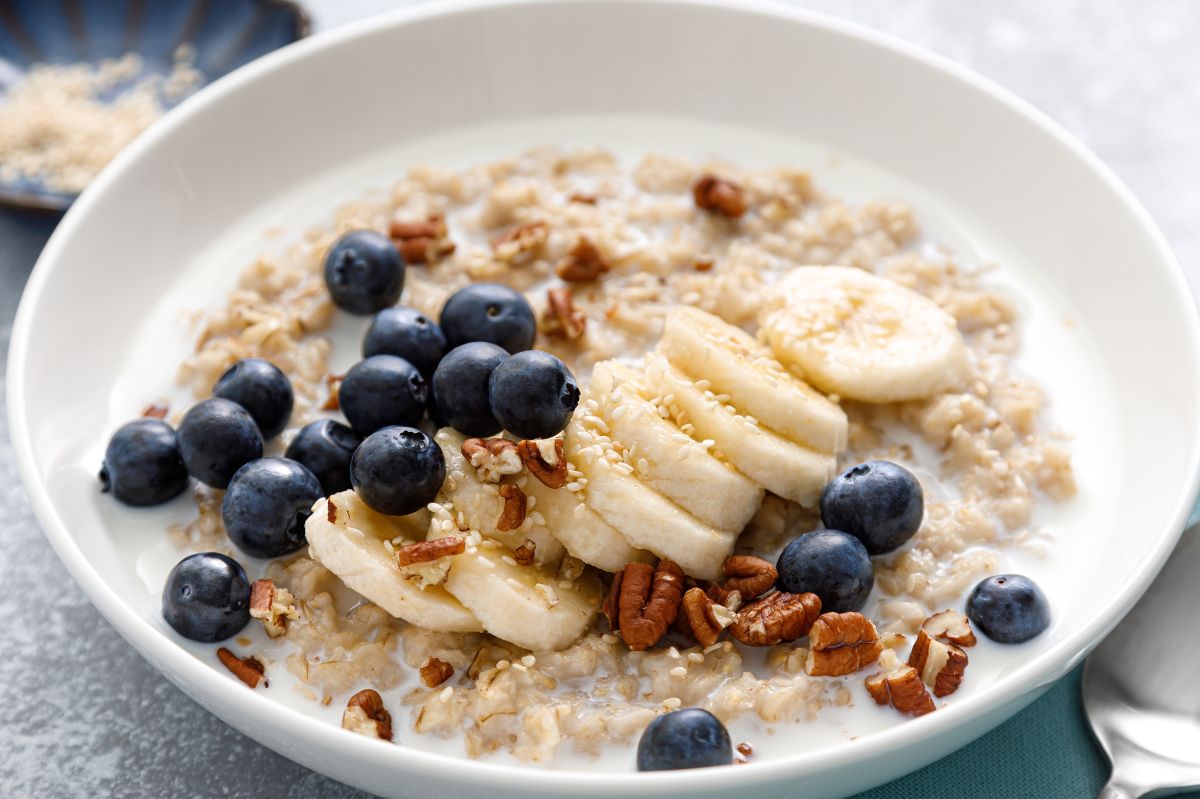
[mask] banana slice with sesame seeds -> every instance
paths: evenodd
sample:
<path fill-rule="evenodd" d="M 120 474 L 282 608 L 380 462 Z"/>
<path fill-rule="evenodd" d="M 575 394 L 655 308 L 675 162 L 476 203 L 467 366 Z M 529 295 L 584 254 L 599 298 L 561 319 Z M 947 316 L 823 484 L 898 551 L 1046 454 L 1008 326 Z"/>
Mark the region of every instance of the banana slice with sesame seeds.
<path fill-rule="evenodd" d="M 775 358 L 769 349 L 755 340 L 753 336 L 709 313 L 689 306 L 677 306 L 668 312 L 657 350 L 674 366 L 704 389 L 710 388 L 717 395 L 728 395 L 728 402 L 781 436 L 820 452 L 837 453 L 846 447 L 848 434 L 848 421 L 845 412 L 836 404 L 787 371 Z"/>
<path fill-rule="evenodd" d="M 398 547 L 425 539 L 429 514 L 424 512 L 410 516 L 391 516 L 378 513 L 365 504 L 352 489 L 317 501 L 305 526 L 311 556 L 339 578 L 347 586 L 394 616 L 422 628 L 451 632 L 476 632 L 484 629 L 479 619 L 441 585 L 426 585 L 401 569 L 395 552 Z"/>
<path fill-rule="evenodd" d="M 780 360 L 822 391 L 868 402 L 892 402 L 922 399 L 956 388 L 966 381 L 972 369 L 967 349 L 953 317 L 928 298 L 893 281 L 856 268 L 837 266 L 807 266 L 793 269 L 772 292 L 759 317 L 760 333 Z"/>
<path fill-rule="evenodd" d="M 647 384 L 676 423 L 692 432 L 692 438 L 711 439 L 716 443 L 712 452 L 727 460 L 741 472 L 773 493 L 809 507 L 816 505 L 824 486 L 836 471 L 836 456 L 832 453 L 816 452 L 787 439 L 742 412 L 710 389 L 703 389 L 670 364 L 664 356 L 651 352 L 647 357 L 644 372 Z"/>
<path fill-rule="evenodd" d="M 636 371 L 613 360 L 595 364 L 586 396 L 595 400 L 597 416 L 605 422 L 613 441 L 620 442 L 623 461 L 633 467 L 634 475 L 702 521 L 719 529 L 740 532 L 758 510 L 763 498 L 762 488 L 728 464 L 712 456 L 708 450 L 714 441 L 696 441 L 686 435 L 671 421 L 660 414 L 660 407 L 646 398 L 641 375 Z"/>

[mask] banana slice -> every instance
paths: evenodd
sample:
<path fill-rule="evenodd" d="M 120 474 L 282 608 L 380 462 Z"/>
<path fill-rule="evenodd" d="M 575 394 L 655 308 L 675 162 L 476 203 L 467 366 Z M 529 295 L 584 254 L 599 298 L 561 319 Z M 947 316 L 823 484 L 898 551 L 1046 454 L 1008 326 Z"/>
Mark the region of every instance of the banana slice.
<path fill-rule="evenodd" d="M 408 517 L 389 516 L 372 511 L 351 489 L 316 502 L 305 527 L 311 555 L 352 589 L 394 616 L 422 628 L 450 632 L 475 632 L 483 630 L 481 622 L 449 592 L 441 586 L 419 587 L 418 582 L 403 577 L 396 556 L 384 545 L 384 541 L 402 536 L 407 543 L 423 540 L 426 534 L 420 521 L 429 519 L 425 512 Z M 330 502 L 335 510 L 330 521 Z"/>
<path fill-rule="evenodd" d="M 594 366 L 586 397 L 595 399 L 597 415 L 607 424 L 612 440 L 622 443 L 624 461 L 634 467 L 636 476 L 702 521 L 720 529 L 739 533 L 758 510 L 763 498 L 762 488 L 729 465 L 711 456 L 706 448 L 683 433 L 670 421 L 660 416 L 658 408 L 644 397 L 639 373 L 614 361 L 604 361 Z"/>
<path fill-rule="evenodd" d="M 688 306 L 677 306 L 666 315 L 663 335 L 656 347 L 675 367 L 694 380 L 707 380 L 714 393 L 728 395 L 730 404 L 757 418 L 759 422 L 784 437 L 822 452 L 837 453 L 846 447 L 849 421 L 840 407 L 786 371 L 769 350 L 744 331 L 704 311 Z"/>
<path fill-rule="evenodd" d="M 504 547 L 486 539 L 453 559 L 445 584 L 445 589 L 475 615 L 489 634 L 534 652 L 566 649 L 588 629 L 598 612 L 604 590 L 594 571 L 587 570 L 572 582 L 562 579 L 552 569 L 535 565 L 523 566 L 516 563 Z M 446 535 L 437 524 L 430 526 L 430 539 Z"/>
<path fill-rule="evenodd" d="M 565 488 L 552 489 L 539 482 L 536 478 L 530 478 L 524 489 L 528 497 L 537 499 L 536 509 L 544 518 L 546 526 L 563 545 L 570 554 L 588 564 L 608 572 L 620 571 L 628 563 L 633 561 L 654 562 L 652 553 L 632 547 L 620 532 L 580 501 L 578 493 Z"/>
<path fill-rule="evenodd" d="M 794 269 L 781 281 L 759 316 L 760 329 L 778 358 L 822 391 L 869 402 L 891 402 L 921 399 L 960 387 L 972 371 L 967 350 L 954 318 L 929 299 L 890 280 L 854 268 L 835 266 L 808 266 Z"/>
<path fill-rule="evenodd" d="M 612 461 L 604 454 L 612 444 L 600 431 L 587 429 L 578 412 L 576 418 L 568 425 L 565 450 L 569 460 L 587 480 L 584 502 L 609 524 L 618 529 L 630 544 L 676 562 L 688 575 L 703 579 L 718 579 L 724 559 L 732 552 L 737 534 L 704 523 L 633 475 L 632 467 L 622 461 Z"/>
<path fill-rule="evenodd" d="M 677 424 L 693 426 L 692 438 L 715 440 L 718 452 L 744 474 L 773 493 L 811 508 L 815 505 L 825 485 L 835 472 L 837 459 L 832 455 L 815 452 L 792 442 L 763 426 L 756 424 L 731 406 L 721 402 L 711 390 L 702 390 L 669 364 L 663 356 L 651 352 L 646 359 L 645 375 L 648 385 L 657 393 Z"/>
<path fill-rule="evenodd" d="M 436 433 L 435 440 L 442 450 L 446 465 L 447 478 L 439 495 L 439 501 L 453 505 L 455 517 L 460 515 L 466 526 L 500 542 L 511 549 L 516 549 L 528 540 L 534 542 L 536 563 L 555 566 L 560 562 L 565 550 L 562 544 L 542 521 L 545 514 L 535 514 L 536 506 L 530 509 L 524 523 L 515 530 L 500 531 L 496 528 L 505 504 L 497 485 L 479 480 L 475 469 L 462 454 L 461 449 L 466 436 L 450 428 L 443 428 Z M 536 478 L 517 479 L 522 483 L 536 482 Z M 510 477 L 506 482 L 514 482 Z"/>

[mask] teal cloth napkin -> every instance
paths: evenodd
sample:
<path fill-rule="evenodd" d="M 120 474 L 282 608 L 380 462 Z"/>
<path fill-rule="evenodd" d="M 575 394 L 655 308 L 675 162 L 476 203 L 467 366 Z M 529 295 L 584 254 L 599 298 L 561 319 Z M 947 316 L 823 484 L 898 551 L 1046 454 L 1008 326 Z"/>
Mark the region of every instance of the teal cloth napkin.
<path fill-rule="evenodd" d="M 1030 706 L 985 736 L 928 767 L 879 788 L 858 795 L 857 799 L 947 799 L 951 797 L 971 797 L 975 799 L 1089 799 L 1095 796 L 1108 778 L 1109 763 L 1090 732 L 1081 701 L 1080 686 L 1082 666 L 1066 676 Z M 1188 524 L 1200 523 L 1200 503 L 1196 504 Z M 1189 792 L 1180 796 L 1200 799 L 1200 792 Z"/>

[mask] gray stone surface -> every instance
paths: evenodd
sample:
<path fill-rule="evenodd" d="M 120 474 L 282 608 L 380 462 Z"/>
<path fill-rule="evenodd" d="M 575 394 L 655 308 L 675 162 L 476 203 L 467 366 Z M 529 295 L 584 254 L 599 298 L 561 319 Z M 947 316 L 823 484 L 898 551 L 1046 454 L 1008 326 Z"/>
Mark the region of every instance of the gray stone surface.
<path fill-rule="evenodd" d="M 6 510 L 0 529 L 0 619 L 5 650 L 0 657 L 0 795 L 7 797 L 88 797 L 117 796 L 362 797 L 260 747 L 198 707 L 143 662 L 91 607 L 45 542 L 22 493 L 11 457 L 6 420 L 0 415 L 0 506 Z M 1024 96 L 1072 131 L 1109 163 L 1151 210 L 1193 277 L 1200 262 L 1200 145 L 1200 51 L 1194 37 L 1200 26 L 1200 4 L 1189 0 L 982 0 L 803 0 L 800 5 L 850 18 L 945 54 Z M 0 354 L 6 351 L 18 294 L 55 219 L 0 212 Z M 378 0 L 325 0 L 313 3 L 318 24 L 331 25 L 389 5 Z"/>

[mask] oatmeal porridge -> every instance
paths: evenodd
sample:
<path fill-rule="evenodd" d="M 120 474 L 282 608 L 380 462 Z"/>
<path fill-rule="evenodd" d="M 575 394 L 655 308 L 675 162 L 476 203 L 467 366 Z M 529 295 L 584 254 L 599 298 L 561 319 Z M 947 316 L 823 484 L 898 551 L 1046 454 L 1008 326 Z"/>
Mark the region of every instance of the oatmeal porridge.
<path fill-rule="evenodd" d="M 972 646 L 1022 641 L 1045 630 L 1048 616 L 1040 590 L 1020 575 L 999 575 L 1004 551 L 1042 547 L 1033 512 L 1076 492 L 1066 440 L 1048 421 L 1042 390 L 1012 366 L 1020 345 L 1017 306 L 984 272 L 926 244 L 911 208 L 900 202 L 846 203 L 821 191 L 804 168 L 749 169 L 653 154 L 626 165 L 604 150 L 543 148 L 463 170 L 417 165 L 384 196 L 346 203 L 325 226 L 246 268 L 224 307 L 198 315 L 196 347 L 177 375 L 201 403 L 184 415 L 154 406 L 146 414 L 175 422 L 183 458 L 170 490 L 193 486 L 198 515 L 169 533 L 182 552 L 206 552 L 235 580 L 239 551 L 271 560 L 248 591 L 246 612 L 265 627 L 270 650 L 226 643 L 219 662 L 253 688 L 283 671 L 310 701 L 344 708 L 343 727 L 374 738 L 461 737 L 471 758 L 502 751 L 522 761 L 548 763 L 568 750 L 589 755 L 650 738 L 659 722 L 684 707 L 707 710 L 718 726 L 748 717 L 770 725 L 803 724 L 836 707 L 885 705 L 898 721 L 937 710 L 971 677 Z M 186 435 L 202 408 L 209 422 L 263 433 L 221 478 L 187 483 L 205 449 Z M 373 313 L 400 302 L 407 310 L 376 315 L 361 362 L 344 375 L 331 373 L 328 331 L 336 313 Z M 264 360 L 274 367 L 256 386 L 290 385 L 290 411 L 270 441 L 270 403 L 237 387 Z M 290 505 L 260 507 L 247 500 L 253 478 L 287 488 Z M 1035 617 L 1004 621 L 994 609 L 1019 591 L 1034 600 Z M 121 464 L 110 444 L 104 480 L 121 499 Z M 470 386 L 484 362 L 482 422 Z M 196 639 L 217 641 L 237 634 L 215 623 Z M 270 541 L 242 522 L 249 518 L 280 530 Z M 401 331 L 403 359 L 385 345 Z M 744 761 L 753 748 L 743 743 L 728 757 Z M 375 483 L 404 483 L 393 495 Z M 323 472 L 329 452 L 345 456 Z"/>

